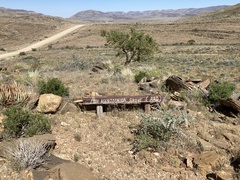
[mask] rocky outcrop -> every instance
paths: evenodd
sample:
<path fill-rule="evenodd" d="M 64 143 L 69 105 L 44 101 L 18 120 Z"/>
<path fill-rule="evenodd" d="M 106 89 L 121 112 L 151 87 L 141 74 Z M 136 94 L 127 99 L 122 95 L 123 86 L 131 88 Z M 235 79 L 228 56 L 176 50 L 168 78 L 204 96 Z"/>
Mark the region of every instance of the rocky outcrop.
<path fill-rule="evenodd" d="M 89 169 L 82 165 L 78 163 L 72 162 L 68 162 L 70 163 L 63 163 L 54 167 L 51 170 L 50 168 L 48 175 L 43 179 L 46 180 L 52 179 L 57 180 L 93 180 L 97 180 Z"/>
<path fill-rule="evenodd" d="M 233 110 L 234 111 L 238 113 L 240 113 L 240 101 L 231 99 L 232 98 L 229 98 L 225 100 L 220 100 L 220 104 L 223 106 L 224 106 L 228 108 L 232 108 Z"/>
<path fill-rule="evenodd" d="M 214 151 L 206 151 L 194 157 L 193 161 L 193 165 L 201 174 L 205 175 L 209 173 L 212 173 L 213 169 L 221 165 L 222 158 L 223 157 Z"/>
<path fill-rule="evenodd" d="M 180 89 L 190 90 L 193 88 L 188 84 L 183 81 L 182 78 L 181 78 L 177 76 L 173 75 L 174 76 L 170 76 L 166 81 L 166 87 L 170 89 L 170 90 L 177 91 L 182 90 Z"/>

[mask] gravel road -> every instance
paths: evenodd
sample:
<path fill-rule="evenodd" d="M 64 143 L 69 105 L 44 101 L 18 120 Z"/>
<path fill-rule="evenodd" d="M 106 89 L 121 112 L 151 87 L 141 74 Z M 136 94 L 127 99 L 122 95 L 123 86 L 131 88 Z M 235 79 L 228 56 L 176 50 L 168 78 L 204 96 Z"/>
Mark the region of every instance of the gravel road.
<path fill-rule="evenodd" d="M 20 52 L 24 52 L 31 51 L 32 49 L 41 47 L 54 41 L 61 38 L 62 37 L 70 33 L 79 28 L 85 26 L 83 25 L 77 25 L 75 26 L 74 26 L 61 32 L 54 35 L 50 37 L 38 42 L 31 45 L 22 49 L 15 51 L 3 54 L 0 54 L 0 59 L 1 59 L 14 56 L 19 54 Z"/>

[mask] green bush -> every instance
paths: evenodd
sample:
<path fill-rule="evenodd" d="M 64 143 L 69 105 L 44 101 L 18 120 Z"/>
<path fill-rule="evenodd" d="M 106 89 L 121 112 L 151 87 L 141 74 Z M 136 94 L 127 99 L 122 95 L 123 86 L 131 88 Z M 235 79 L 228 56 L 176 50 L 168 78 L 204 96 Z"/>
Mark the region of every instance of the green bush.
<path fill-rule="evenodd" d="M 46 82 L 44 81 L 40 81 L 38 85 L 39 87 L 39 93 L 41 94 L 45 94 L 50 93 L 61 96 L 68 96 L 69 94 L 69 89 L 66 87 L 64 85 L 61 80 L 60 80 L 56 78 L 52 78 L 50 79 Z"/>
<path fill-rule="evenodd" d="M 26 53 L 24 52 L 20 52 L 19 55 L 22 56 L 26 55 Z"/>
<path fill-rule="evenodd" d="M 134 148 L 133 148 L 135 152 L 141 151 L 143 149 L 150 147 L 155 149 L 159 147 L 170 140 L 173 135 L 177 134 L 181 135 L 186 136 L 180 129 L 180 125 L 184 123 L 188 124 L 188 118 L 183 114 L 175 114 L 173 111 L 169 110 L 158 110 L 159 115 L 157 116 L 153 116 L 147 115 L 145 114 L 141 116 L 140 121 L 141 121 L 140 125 L 136 126 L 135 133 L 135 139 L 133 144 Z"/>
<path fill-rule="evenodd" d="M 4 134 L 7 138 L 11 138 L 30 137 L 39 134 L 50 133 L 51 131 L 51 125 L 49 121 L 41 114 L 34 114 L 27 110 L 23 110 L 22 108 L 15 106 L 10 106 L 3 111 L 3 113 L 6 117 L 3 122 L 4 128 Z"/>
<path fill-rule="evenodd" d="M 217 105 L 219 100 L 221 100 L 229 98 L 232 94 L 235 89 L 235 85 L 229 82 L 225 82 L 227 81 L 221 83 L 213 82 L 209 87 L 209 95 L 206 100 L 207 101 L 206 103 L 208 104 Z"/>
<path fill-rule="evenodd" d="M 192 39 L 190 40 L 188 40 L 188 44 L 191 45 L 195 44 L 196 41 Z"/>
<path fill-rule="evenodd" d="M 160 74 L 157 70 L 151 69 L 152 70 L 144 71 L 139 71 L 136 75 L 135 73 L 135 77 L 134 75 L 135 82 L 139 83 L 145 76 L 147 79 L 148 80 L 153 77 L 159 77 L 160 75 Z"/>
<path fill-rule="evenodd" d="M 140 71 L 134 76 L 135 82 L 139 83 L 144 77 L 149 78 L 148 73 L 144 71 Z"/>

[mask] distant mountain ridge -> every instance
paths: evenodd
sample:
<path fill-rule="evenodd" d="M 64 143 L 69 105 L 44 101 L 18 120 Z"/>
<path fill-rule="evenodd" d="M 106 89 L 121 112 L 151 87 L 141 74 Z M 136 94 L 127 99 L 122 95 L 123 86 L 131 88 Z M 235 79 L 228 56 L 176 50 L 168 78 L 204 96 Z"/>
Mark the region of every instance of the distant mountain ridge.
<path fill-rule="evenodd" d="M 211 12 L 228 7 L 229 6 L 223 5 L 221 6 L 214 6 L 203 8 L 194 8 L 178 9 L 174 10 L 170 9 L 166 10 L 159 10 L 139 11 L 135 11 L 123 12 L 119 11 L 113 12 L 104 12 L 93 10 L 80 11 L 71 17 L 69 18 L 71 19 L 88 22 L 118 22 L 145 21 L 172 21 L 177 20 L 183 18 L 195 16 L 202 14 Z"/>
<path fill-rule="evenodd" d="M 40 15 L 41 14 L 33 11 L 31 11 L 20 9 L 12 9 L 8 8 L 0 7 L 0 13 L 8 13 L 23 14 L 36 14 Z"/>

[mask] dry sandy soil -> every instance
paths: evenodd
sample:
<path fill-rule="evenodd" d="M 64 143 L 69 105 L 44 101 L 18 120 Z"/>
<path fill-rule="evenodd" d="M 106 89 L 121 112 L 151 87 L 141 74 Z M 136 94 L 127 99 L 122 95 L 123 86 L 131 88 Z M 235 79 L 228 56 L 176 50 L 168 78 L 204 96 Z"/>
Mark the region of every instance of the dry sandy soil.
<path fill-rule="evenodd" d="M 239 20 L 235 21 L 216 22 L 185 22 L 160 24 L 156 23 L 108 24 L 89 24 L 58 40 L 41 48 L 28 52 L 24 55 L 19 55 L 12 58 L 5 58 L 0 61 L 0 67 L 7 67 L 7 71 L 1 72 L 1 82 L 5 82 L 12 78 L 36 92 L 38 80 L 54 77 L 61 79 L 70 91 L 70 96 L 64 100 L 63 106 L 67 102 L 67 108 L 61 107 L 59 113 L 46 115 L 52 123 L 52 133 L 56 136 L 57 147 L 53 153 L 59 157 L 81 163 L 90 168 L 97 178 L 103 180 L 130 180 L 182 179 L 207 179 L 196 170 L 181 168 L 181 157 L 187 157 L 200 153 L 199 147 L 186 144 L 181 140 L 175 139 L 170 141 L 177 146 L 170 146 L 164 150 L 160 149 L 153 153 L 149 148 L 134 155 L 131 150 L 134 137 L 129 127 L 140 123 L 139 115 L 143 111 L 139 109 L 121 111 L 117 109 L 106 113 L 102 118 L 97 118 L 94 111 L 81 111 L 79 107 L 75 107 L 72 103 L 74 98 L 83 96 L 87 92 L 92 91 L 107 95 L 134 95 L 147 93 L 138 89 L 138 85 L 134 81 L 134 75 L 140 70 L 154 70 L 163 83 L 169 75 L 178 75 L 184 78 L 207 78 L 233 82 L 236 86 L 236 94 L 240 89 L 240 46 L 239 41 L 240 33 Z M 124 59 L 115 57 L 115 51 L 106 45 L 105 39 L 100 36 L 100 30 L 118 29 L 124 31 L 128 31 L 130 27 L 134 27 L 138 30 L 151 35 L 161 46 L 160 50 L 151 61 L 130 64 L 127 68 L 123 66 Z M 202 105 L 198 105 L 195 109 L 190 103 L 187 107 L 193 110 L 189 113 L 190 125 L 184 129 L 190 136 L 196 138 L 200 136 L 206 139 L 209 137 L 220 138 L 220 132 L 230 132 L 239 136 L 239 118 L 226 118 L 224 122 L 220 121 L 218 115 L 210 112 Z M 14 50 L 36 41 L 40 37 L 49 37 L 60 29 L 69 27 L 68 23 L 61 26 L 54 21 L 51 29 L 47 23 L 42 25 L 41 32 L 33 37 L 29 37 L 23 33 L 15 38 L 1 39 L 1 46 L 9 51 Z M 230 166 L 230 158 L 234 155 L 231 152 L 239 150 L 237 145 L 233 145 L 230 152 L 220 148 L 216 150 L 225 160 L 219 170 Z M 108 65 L 107 69 L 97 73 L 91 71 L 92 67 L 103 62 Z M 20 178 L 20 175 L 5 169 L 5 179 Z M 195 40 L 195 44 L 190 46 L 187 42 L 191 39 Z M 81 137 L 79 142 L 75 139 L 76 135 Z M 7 33 L 6 29 L 1 29 L 2 32 Z M 116 73 L 120 68 L 122 73 Z M 21 23 L 17 28 L 22 28 Z M 65 122 L 64 127 L 60 122 Z M 34 24 L 33 32 L 36 26 Z M 49 27 L 46 31 L 45 27 Z"/>

